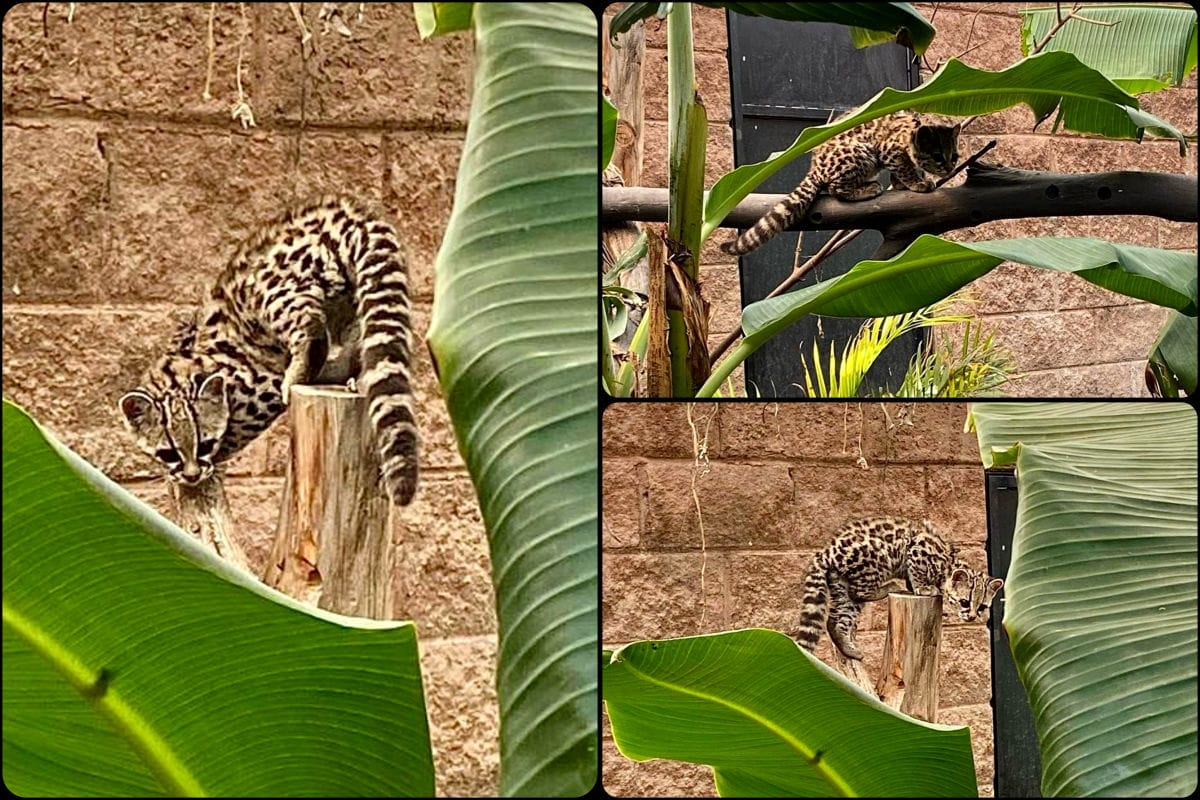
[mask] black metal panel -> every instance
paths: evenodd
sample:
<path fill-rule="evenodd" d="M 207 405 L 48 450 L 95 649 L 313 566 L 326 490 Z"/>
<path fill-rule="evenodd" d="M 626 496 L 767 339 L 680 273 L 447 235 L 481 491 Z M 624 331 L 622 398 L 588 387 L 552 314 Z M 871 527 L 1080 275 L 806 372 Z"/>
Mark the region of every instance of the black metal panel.
<path fill-rule="evenodd" d="M 823 123 L 867 100 L 886 85 L 908 90 L 917 80 L 910 50 L 891 43 L 858 50 L 851 45 L 847 27 L 832 24 L 786 22 L 731 13 L 727 14 L 730 49 L 735 164 L 758 162 L 789 146 L 804 128 Z M 842 345 L 860 329 L 863 319 L 810 317 L 781 332 L 746 361 L 747 384 L 764 397 L 804 397 L 801 352 L 811 363 L 813 342 L 817 342 L 826 365 L 831 341 L 840 357 Z M 793 270 L 798 232 L 786 232 L 741 260 L 742 306 L 763 298 Z M 924 334 L 914 331 L 889 347 L 867 375 L 864 387 L 897 387 Z M 882 240 L 879 234 L 869 230 L 807 275 L 800 287 L 841 274 L 871 255 Z M 808 169 L 809 157 L 805 155 L 783 168 L 760 187 L 757 191 L 786 193 L 796 186 Z M 806 232 L 801 260 L 810 257 L 827 241 L 833 232 Z"/>
<path fill-rule="evenodd" d="M 993 693 L 993 723 L 995 768 L 994 791 L 996 797 L 1040 797 L 1041 764 L 1033 718 L 1026 692 L 1018 677 L 1008 637 L 1002 625 L 1005 593 L 1003 587 L 994 600 L 990 619 Z M 1006 579 L 1010 565 L 1017 509 L 1017 484 L 1014 472 L 994 470 L 986 473 L 985 493 L 987 508 L 988 542 L 988 568 L 991 575 Z"/>
<path fill-rule="evenodd" d="M 793 107 L 798 104 L 815 107 L 847 109 L 864 101 L 884 86 L 910 89 L 911 50 L 891 43 L 860 49 L 852 46 L 849 27 L 831 23 L 791 22 L 731 13 L 727 15 L 730 32 L 731 54 L 737 73 L 731 73 L 739 102 L 754 105 Z M 855 90 L 866 92 L 859 96 Z"/>

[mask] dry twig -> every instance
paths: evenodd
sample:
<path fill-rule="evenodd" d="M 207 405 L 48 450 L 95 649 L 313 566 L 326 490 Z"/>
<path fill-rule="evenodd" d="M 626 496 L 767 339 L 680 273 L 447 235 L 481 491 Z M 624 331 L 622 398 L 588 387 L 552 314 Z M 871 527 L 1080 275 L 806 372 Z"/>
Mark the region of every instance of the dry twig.
<path fill-rule="evenodd" d="M 207 34 L 207 55 L 206 78 L 202 96 L 205 101 L 212 99 L 211 90 L 215 54 L 214 22 L 217 3 L 210 3 L 210 11 L 208 19 Z"/>
<path fill-rule="evenodd" d="M 301 30 L 301 45 L 307 44 L 312 39 L 312 34 L 305 24 L 300 9 L 300 4 L 294 3 L 287 3 L 297 23 Z"/>
<path fill-rule="evenodd" d="M 242 74 L 245 44 L 249 34 L 249 24 L 246 17 L 245 8 L 245 3 L 238 3 L 242 22 L 242 35 L 239 41 L 236 77 L 236 85 L 238 97 L 238 101 L 231 110 L 232 117 L 240 122 L 243 128 L 254 127 L 255 123 L 252 109 L 245 94 L 242 83 Z"/>
<path fill-rule="evenodd" d="M 689 403 L 686 408 L 687 420 L 692 433 L 694 459 L 691 483 L 691 492 L 696 510 L 701 543 L 701 563 L 700 578 L 701 588 L 700 597 L 701 609 L 700 630 L 704 630 L 707 620 L 706 564 L 707 554 L 702 511 L 696 487 L 697 479 L 706 475 L 711 471 L 708 455 L 708 438 L 712 421 L 720 409 L 720 404 L 712 404 L 713 411 L 707 418 L 703 439 L 699 435 L 692 414 L 695 403 Z"/>

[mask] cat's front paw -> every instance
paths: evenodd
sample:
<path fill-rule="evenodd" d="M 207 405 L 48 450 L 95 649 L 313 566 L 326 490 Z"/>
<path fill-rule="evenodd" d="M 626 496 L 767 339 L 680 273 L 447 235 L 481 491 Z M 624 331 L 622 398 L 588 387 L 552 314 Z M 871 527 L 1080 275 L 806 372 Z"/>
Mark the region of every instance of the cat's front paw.
<path fill-rule="evenodd" d="M 928 193 L 933 191 L 935 187 L 935 182 L 929 179 L 925 179 L 913 186 L 911 190 L 922 193 Z"/>
<path fill-rule="evenodd" d="M 285 405 L 290 405 L 290 389 L 295 384 L 303 384 L 305 380 L 305 376 L 306 370 L 303 364 L 298 360 L 293 360 L 292 364 L 288 367 L 283 379 L 281 389 L 282 400 Z"/>

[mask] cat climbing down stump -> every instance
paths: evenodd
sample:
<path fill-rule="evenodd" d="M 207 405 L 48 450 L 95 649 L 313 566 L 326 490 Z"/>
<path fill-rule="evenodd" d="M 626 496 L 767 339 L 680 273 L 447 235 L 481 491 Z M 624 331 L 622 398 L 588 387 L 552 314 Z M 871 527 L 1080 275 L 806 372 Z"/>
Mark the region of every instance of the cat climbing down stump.
<path fill-rule="evenodd" d="M 834 644 L 848 659 L 861 660 L 863 655 L 855 642 L 858 618 L 866 602 L 885 599 L 890 592 L 909 592 L 919 595 L 942 595 L 947 611 L 953 608 L 964 622 L 984 616 L 1003 581 L 971 567 L 958 558 L 955 547 L 940 537 L 929 521 L 914 521 L 881 517 L 852 521 L 843 526 L 828 545 L 816 555 L 804 581 L 801 620 L 795 641 L 806 650 L 815 651 L 822 627 L 826 627 Z"/>

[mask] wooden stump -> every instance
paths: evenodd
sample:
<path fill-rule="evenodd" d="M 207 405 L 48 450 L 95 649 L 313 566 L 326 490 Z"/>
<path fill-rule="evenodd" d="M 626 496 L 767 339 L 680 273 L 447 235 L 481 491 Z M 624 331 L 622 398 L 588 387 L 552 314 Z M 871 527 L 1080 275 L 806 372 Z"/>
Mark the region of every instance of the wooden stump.
<path fill-rule="evenodd" d="M 888 597 L 888 626 L 880 675 L 875 687 L 876 694 L 886 704 L 916 718 L 930 722 L 936 722 L 938 706 L 938 681 L 942 612 L 942 598 L 938 596 L 921 596 L 891 593 Z"/>
<path fill-rule="evenodd" d="M 223 474 L 215 473 L 212 478 L 195 486 L 184 485 L 168 480 L 168 489 L 176 511 L 176 516 L 179 526 L 199 537 L 201 541 L 211 547 L 223 558 L 240 567 L 249 571 L 249 564 L 243 551 L 233 536 L 234 527 L 223 485 Z"/>
<path fill-rule="evenodd" d="M 864 690 L 869 695 L 877 698 L 874 682 L 862 661 L 853 660 L 846 657 L 837 647 L 832 646 L 834 667 L 837 671 Z"/>
<path fill-rule="evenodd" d="M 262 580 L 290 595 L 339 613 L 387 620 L 392 616 L 391 568 L 392 564 L 391 527 L 392 506 L 380 480 L 378 454 L 364 396 L 334 386 L 293 386 L 290 399 L 291 451 L 286 486 L 275 542 Z"/>

